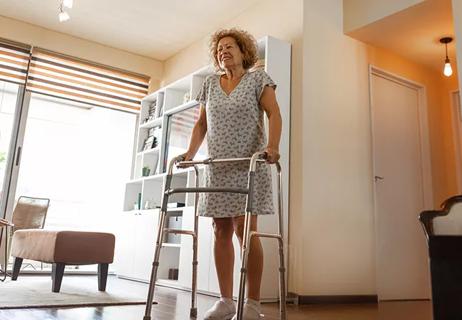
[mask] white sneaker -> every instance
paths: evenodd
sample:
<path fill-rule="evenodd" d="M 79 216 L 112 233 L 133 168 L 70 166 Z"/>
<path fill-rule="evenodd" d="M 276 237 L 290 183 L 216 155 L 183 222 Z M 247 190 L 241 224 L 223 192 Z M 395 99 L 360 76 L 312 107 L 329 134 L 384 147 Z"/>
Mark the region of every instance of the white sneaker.
<path fill-rule="evenodd" d="M 243 320 L 259 320 L 264 318 L 264 315 L 260 313 L 260 310 L 256 306 L 246 303 L 244 305 Z M 237 314 L 231 319 L 233 320 L 237 320 Z"/>
<path fill-rule="evenodd" d="M 204 316 L 204 320 L 230 320 L 234 316 L 236 312 L 234 304 L 229 304 L 221 300 L 219 300 L 206 312 Z"/>

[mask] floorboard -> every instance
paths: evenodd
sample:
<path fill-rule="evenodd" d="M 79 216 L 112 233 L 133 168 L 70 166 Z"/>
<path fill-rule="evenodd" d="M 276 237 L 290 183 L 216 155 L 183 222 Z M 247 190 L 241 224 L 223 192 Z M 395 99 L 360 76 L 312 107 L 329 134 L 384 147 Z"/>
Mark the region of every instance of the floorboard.
<path fill-rule="evenodd" d="M 384 302 L 377 304 L 337 305 L 305 305 L 301 306 L 293 305 L 287 306 L 289 320 L 413 320 L 431 320 L 431 303 L 427 301 L 407 301 L 405 302 Z M 0 320 L 115 320 L 142 320 L 144 313 L 144 305 L 129 306 L 84 307 L 76 308 L 51 308 L 43 309 L 39 308 L 0 310 Z M 190 294 L 184 291 L 161 287 L 156 290 L 155 300 L 160 303 L 153 306 L 152 320 L 182 320 L 189 319 Z M 127 290 L 139 290 L 143 292 L 147 292 L 147 285 L 113 277 L 109 277 L 107 285 L 122 286 Z M 198 307 L 198 319 L 202 319 L 205 312 L 216 300 L 216 298 L 199 294 L 197 303 Z M 262 308 L 265 315 L 265 320 L 278 320 L 278 304 L 263 304 Z M 94 276 L 65 276 L 63 281 L 75 281 L 82 285 L 93 285 L 96 280 Z"/>

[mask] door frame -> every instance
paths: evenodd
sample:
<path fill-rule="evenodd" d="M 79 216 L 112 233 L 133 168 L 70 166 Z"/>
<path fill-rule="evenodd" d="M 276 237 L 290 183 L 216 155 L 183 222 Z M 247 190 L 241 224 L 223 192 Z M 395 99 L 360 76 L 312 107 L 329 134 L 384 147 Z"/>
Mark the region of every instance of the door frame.
<path fill-rule="evenodd" d="M 421 167 L 423 186 L 423 194 L 424 206 L 427 210 L 434 208 L 431 166 L 430 140 L 428 122 L 428 115 L 426 87 L 421 84 L 408 79 L 370 64 L 369 67 L 369 100 L 370 122 L 371 138 L 370 142 L 371 146 L 371 160 L 372 164 L 371 181 L 373 188 L 373 197 L 375 240 L 376 285 L 378 282 L 378 274 L 377 270 L 379 255 L 377 248 L 377 244 L 379 240 L 378 228 L 377 191 L 376 184 L 374 180 L 374 176 L 376 172 L 374 136 L 374 107 L 372 83 L 372 77 L 377 76 L 385 79 L 413 89 L 418 91 L 419 136 L 420 138 Z M 418 222 L 416 212 L 416 224 Z M 377 294 L 380 301 L 378 289 Z"/>
<path fill-rule="evenodd" d="M 462 195 L 462 150 L 461 146 L 462 140 L 459 133 L 462 126 L 461 122 L 462 120 L 462 100 L 460 96 L 460 90 L 451 90 L 449 94 L 450 96 L 450 104 L 451 108 L 450 112 L 452 120 L 452 126 L 453 140 L 455 151 L 456 172 L 457 180 L 458 192 Z M 455 100 L 455 95 L 459 93 L 459 120 L 455 109 L 457 106 Z"/>
<path fill-rule="evenodd" d="M 0 199 L 0 217 L 10 220 L 12 215 L 17 183 L 24 137 L 31 94 L 26 90 L 25 85 L 20 85 L 16 102 L 15 112 L 13 121 L 13 125 L 5 171 L 5 175 L 3 183 L 3 192 L 2 199 Z"/>

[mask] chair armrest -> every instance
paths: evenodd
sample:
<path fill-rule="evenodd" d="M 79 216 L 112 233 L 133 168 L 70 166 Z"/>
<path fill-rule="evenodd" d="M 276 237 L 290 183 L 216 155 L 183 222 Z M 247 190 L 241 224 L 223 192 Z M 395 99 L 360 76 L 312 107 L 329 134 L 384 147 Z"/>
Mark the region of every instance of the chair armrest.
<path fill-rule="evenodd" d="M 425 234 L 428 240 L 430 236 L 434 236 L 433 224 L 433 220 L 435 217 L 439 217 L 448 215 L 451 209 L 454 205 L 458 203 L 462 203 L 462 195 L 458 195 L 447 199 L 443 202 L 441 206 L 441 210 L 434 210 L 424 211 L 419 215 L 419 219 L 422 225 Z"/>

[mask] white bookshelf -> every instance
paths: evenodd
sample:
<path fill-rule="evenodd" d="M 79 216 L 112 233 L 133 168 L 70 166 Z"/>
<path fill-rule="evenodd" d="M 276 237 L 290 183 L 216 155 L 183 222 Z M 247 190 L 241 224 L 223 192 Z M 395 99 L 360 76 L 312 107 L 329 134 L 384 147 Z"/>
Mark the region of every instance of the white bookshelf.
<path fill-rule="evenodd" d="M 195 99 L 206 77 L 214 73 L 212 66 L 206 66 L 146 96 L 142 101 L 133 164 L 132 180 L 126 182 L 123 212 L 120 216 L 121 226 L 117 242 L 116 261 L 117 272 L 120 277 L 148 282 L 153 258 L 159 211 L 166 174 L 167 159 L 180 154 L 182 150 L 170 146 L 167 140 L 167 127 L 169 119 L 199 107 Z M 283 172 L 284 204 L 284 217 L 286 252 L 287 258 L 289 150 L 290 118 L 290 78 L 291 48 L 289 43 L 268 36 L 258 40 L 260 63 L 277 84 L 276 94 L 283 120 L 283 130 L 280 148 Z M 158 284 L 177 288 L 190 289 L 191 284 L 192 240 L 190 236 L 178 235 L 174 242 L 167 242 L 162 246 Z M 199 218 L 198 285 L 199 292 L 218 295 L 219 291 L 213 259 L 213 240 L 212 219 L 208 218 Z M 276 275 L 278 270 L 277 242 L 263 239 L 262 243 L 265 254 L 265 264 L 261 292 L 262 300 L 276 300 L 278 293 L 278 284 Z M 168 209 L 168 217 L 178 217 L 180 227 L 189 230 L 193 228 L 194 214 L 194 194 L 174 194 L 168 201 L 185 203 L 185 207 Z M 172 187 L 195 186 L 195 172 L 191 168 L 175 170 Z M 277 233 L 277 215 L 259 217 L 259 231 Z M 144 141 L 152 128 L 159 130 L 158 146 L 152 149 L 143 150 Z M 237 293 L 240 265 L 238 241 L 234 238 L 235 250 L 235 296 Z M 178 269 L 178 280 L 168 279 L 169 269 Z M 156 103 L 155 117 L 148 119 L 149 107 Z M 185 131 L 190 130 L 193 122 L 189 120 L 184 123 Z M 147 167 L 151 170 L 148 176 L 142 176 L 143 167 Z M 276 176 L 273 175 L 273 188 L 276 201 Z M 168 148 L 176 154 L 167 155 Z M 177 120 L 177 126 L 182 126 L 183 122 Z M 141 202 L 138 207 L 139 198 Z"/>

